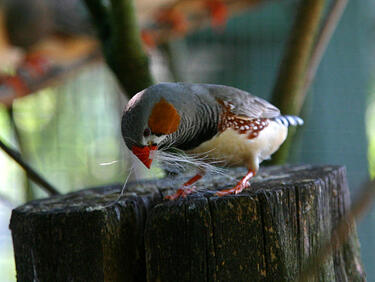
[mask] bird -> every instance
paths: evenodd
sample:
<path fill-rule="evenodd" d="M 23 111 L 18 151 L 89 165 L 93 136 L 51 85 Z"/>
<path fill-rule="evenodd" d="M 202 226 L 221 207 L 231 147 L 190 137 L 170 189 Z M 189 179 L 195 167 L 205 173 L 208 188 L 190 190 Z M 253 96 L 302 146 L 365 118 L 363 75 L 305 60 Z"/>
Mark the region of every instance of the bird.
<path fill-rule="evenodd" d="M 258 172 L 260 163 L 264 160 L 269 159 L 272 154 L 277 151 L 286 138 L 289 126 L 303 125 L 303 121 L 300 117 L 281 114 L 279 109 L 265 100 L 242 90 L 230 86 L 211 84 L 190 83 L 176 82 L 178 83 L 163 82 L 151 86 L 141 91 L 130 99 L 123 112 L 121 123 L 122 136 L 127 147 L 146 167 L 150 168 L 153 160 L 159 150 L 175 148 L 182 151 L 189 156 L 205 155 L 204 161 L 222 164 L 229 167 L 242 166 L 247 167 L 247 174 L 232 188 L 219 191 L 215 194 L 221 196 L 240 193 L 250 185 L 250 181 Z M 185 183 L 172 195 L 167 195 L 166 199 L 175 200 L 181 197 L 185 197 L 195 191 L 193 184 L 204 176 L 204 171 L 198 170 L 197 174 Z"/>

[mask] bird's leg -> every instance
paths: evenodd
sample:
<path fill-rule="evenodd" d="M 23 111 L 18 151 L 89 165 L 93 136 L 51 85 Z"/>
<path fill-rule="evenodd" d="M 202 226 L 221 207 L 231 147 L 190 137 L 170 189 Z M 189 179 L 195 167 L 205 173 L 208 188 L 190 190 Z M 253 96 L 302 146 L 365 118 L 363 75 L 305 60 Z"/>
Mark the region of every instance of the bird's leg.
<path fill-rule="evenodd" d="M 248 173 L 238 182 L 236 186 L 230 189 L 222 190 L 217 192 L 216 195 L 221 196 L 232 194 L 236 194 L 240 193 L 246 188 L 250 186 L 249 180 L 253 177 L 254 177 L 256 173 L 254 170 L 250 169 L 249 169 Z"/>
<path fill-rule="evenodd" d="M 199 173 L 198 173 L 193 177 L 183 184 L 183 187 L 178 189 L 175 194 L 166 196 L 165 199 L 172 200 L 174 200 L 180 197 L 186 198 L 185 197 L 188 195 L 194 192 L 195 192 L 195 187 L 187 188 L 184 187 L 190 186 L 202 178 L 204 174 L 205 173 L 201 172 Z"/>

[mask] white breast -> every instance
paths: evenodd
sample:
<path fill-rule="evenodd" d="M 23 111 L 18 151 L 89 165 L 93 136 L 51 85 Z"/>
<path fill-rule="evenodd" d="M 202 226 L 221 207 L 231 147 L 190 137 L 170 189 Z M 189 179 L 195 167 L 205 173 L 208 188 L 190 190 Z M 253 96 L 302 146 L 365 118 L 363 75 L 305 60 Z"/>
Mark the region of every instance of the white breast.
<path fill-rule="evenodd" d="M 220 134 L 214 137 L 210 140 L 203 143 L 193 150 L 188 151 L 188 153 L 195 154 L 201 154 L 206 156 L 210 159 L 217 161 L 223 161 L 224 164 L 230 166 L 245 166 L 256 171 L 259 169 L 259 163 L 268 158 L 279 148 L 286 138 L 287 134 L 287 127 L 274 121 L 270 121 L 269 125 L 259 133 L 257 137 L 252 139 L 248 139 L 246 134 L 239 134 L 239 132 L 229 128 Z"/>

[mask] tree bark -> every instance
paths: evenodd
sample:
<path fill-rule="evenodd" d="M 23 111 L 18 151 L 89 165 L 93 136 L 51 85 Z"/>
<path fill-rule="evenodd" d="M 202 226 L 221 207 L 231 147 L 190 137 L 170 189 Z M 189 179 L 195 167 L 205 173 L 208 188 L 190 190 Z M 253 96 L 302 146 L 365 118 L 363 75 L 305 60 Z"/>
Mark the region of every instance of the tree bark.
<path fill-rule="evenodd" d="M 126 194 L 117 200 L 122 185 L 89 189 L 60 196 L 34 201 L 17 208 L 13 212 L 10 225 L 14 246 L 18 281 L 101 281 L 291 281 L 297 277 L 308 257 L 317 252 L 322 239 L 328 239 L 337 223 L 349 210 L 350 201 L 344 168 L 333 166 L 316 167 L 306 166 L 264 168 L 252 182 L 251 188 L 238 195 L 215 197 L 216 188 L 228 188 L 236 182 L 222 176 L 210 176 L 199 182 L 199 192 L 175 201 L 166 201 L 162 198 L 183 183 L 184 177 L 129 183 Z M 321 264 L 316 281 L 365 281 L 365 276 L 360 259 L 358 242 L 354 226 L 353 232 L 346 243 Z M 229 175 L 239 179 L 244 173 L 243 169 L 229 170 Z"/>

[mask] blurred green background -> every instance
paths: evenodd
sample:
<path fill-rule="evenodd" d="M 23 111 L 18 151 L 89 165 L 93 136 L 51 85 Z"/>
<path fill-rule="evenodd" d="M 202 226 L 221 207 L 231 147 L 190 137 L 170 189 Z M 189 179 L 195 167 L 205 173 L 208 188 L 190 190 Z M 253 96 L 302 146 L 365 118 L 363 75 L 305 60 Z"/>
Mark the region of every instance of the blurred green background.
<path fill-rule="evenodd" d="M 24 157 L 61 191 L 66 192 L 106 184 L 123 182 L 127 174 L 127 153 L 121 140 L 120 125 L 121 112 L 126 102 L 108 69 L 101 64 L 86 69 L 61 86 L 46 89 L 37 94 L 18 100 L 14 105 L 14 117 L 16 129 L 11 125 L 8 113 L 5 108 L 0 108 L 0 137 L 21 150 Z M 350 1 L 319 68 L 317 76 L 305 104 L 302 116 L 306 124 L 299 130 L 289 162 L 319 164 L 337 164 L 346 166 L 352 198 L 369 176 L 375 177 L 375 59 L 375 1 Z M 224 31 L 213 31 L 209 29 L 197 32 L 183 39 L 170 43 L 178 77 L 185 81 L 215 83 L 235 86 L 267 99 L 270 97 L 284 48 L 295 14 L 296 1 L 278 1 L 268 3 L 255 10 L 230 19 Z M 11 208 L 35 198 L 47 196 L 25 178 L 23 171 L 4 154 L 0 152 L 0 281 L 15 281 L 15 275 L 11 240 L 8 226 Z M 373 208 L 359 224 L 359 228 L 362 256 L 369 281 L 375 281 L 375 211 Z M 155 49 L 151 54 L 153 73 L 158 81 L 171 81 L 172 77 L 164 53 Z M 116 160 L 114 164 L 102 165 Z"/>

